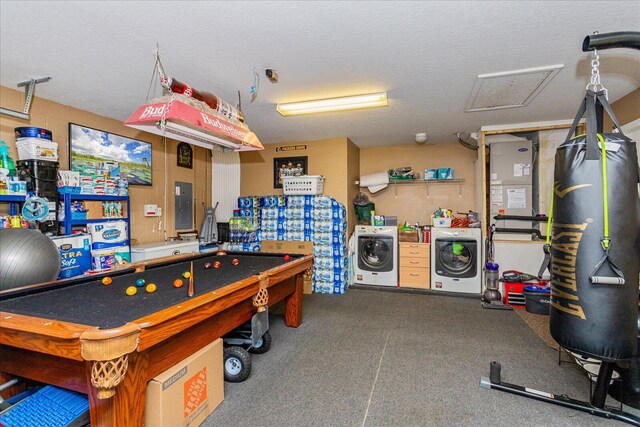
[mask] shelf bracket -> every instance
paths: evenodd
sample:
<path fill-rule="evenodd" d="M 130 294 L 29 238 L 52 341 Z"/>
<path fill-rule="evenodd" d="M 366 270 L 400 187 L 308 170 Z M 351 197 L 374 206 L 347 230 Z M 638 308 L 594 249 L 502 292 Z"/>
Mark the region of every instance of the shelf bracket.
<path fill-rule="evenodd" d="M 29 116 L 31 105 L 35 91 L 35 86 L 40 83 L 44 83 L 49 81 L 52 77 L 45 77 L 37 79 L 32 79 L 28 81 L 24 81 L 17 84 L 17 87 L 25 87 L 25 104 L 22 112 L 20 112 L 1 107 L 0 108 L 0 114 L 2 114 L 20 119 L 29 120 Z"/>

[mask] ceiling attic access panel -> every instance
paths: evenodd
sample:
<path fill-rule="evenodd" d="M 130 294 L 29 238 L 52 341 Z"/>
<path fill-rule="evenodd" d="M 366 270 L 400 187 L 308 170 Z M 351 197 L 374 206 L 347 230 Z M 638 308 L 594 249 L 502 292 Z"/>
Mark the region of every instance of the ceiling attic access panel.
<path fill-rule="evenodd" d="M 471 112 L 493 110 L 527 106 L 544 88 L 565 65 L 559 64 L 551 66 L 479 75 L 466 106 L 465 112 Z"/>

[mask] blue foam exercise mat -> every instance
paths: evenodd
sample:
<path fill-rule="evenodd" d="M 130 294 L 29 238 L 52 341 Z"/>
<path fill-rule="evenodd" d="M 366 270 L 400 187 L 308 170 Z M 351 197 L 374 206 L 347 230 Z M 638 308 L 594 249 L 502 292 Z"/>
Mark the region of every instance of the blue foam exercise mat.
<path fill-rule="evenodd" d="M 6 427 L 41 426 L 55 427 L 78 426 L 89 424 L 89 404 L 87 396 L 64 389 L 52 386 L 47 386 L 9 408 L 0 415 L 0 423 Z"/>

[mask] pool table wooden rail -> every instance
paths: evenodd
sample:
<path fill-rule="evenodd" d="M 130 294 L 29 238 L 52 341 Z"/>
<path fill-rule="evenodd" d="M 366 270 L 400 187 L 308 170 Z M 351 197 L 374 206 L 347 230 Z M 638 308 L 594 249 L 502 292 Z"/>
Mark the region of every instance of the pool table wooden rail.
<path fill-rule="evenodd" d="M 313 255 L 293 259 L 285 265 L 266 270 L 259 276 L 250 276 L 224 287 L 198 295 L 196 281 L 196 296 L 175 305 L 127 323 L 121 327 L 105 330 L 92 326 L 0 312 L 0 371 L 88 394 L 91 408 L 91 421 L 94 426 L 128 426 L 142 425 L 144 417 L 144 399 L 147 381 L 250 319 L 257 310 L 252 298 L 265 286 L 269 296 L 269 306 L 285 299 L 285 325 L 298 327 L 302 319 L 302 286 L 304 271 L 313 266 Z M 93 376 L 103 362 L 108 365 L 124 365 L 120 385 L 97 387 L 99 380 Z M 119 353 L 125 352 L 122 359 L 110 359 L 114 339 Z M 97 347 L 97 351 L 89 350 L 93 357 L 87 357 L 87 343 Z M 104 357 L 100 356 L 102 340 L 107 344 Z M 183 256 L 178 261 L 185 261 L 190 256 Z M 117 343 L 121 339 L 124 344 Z"/>

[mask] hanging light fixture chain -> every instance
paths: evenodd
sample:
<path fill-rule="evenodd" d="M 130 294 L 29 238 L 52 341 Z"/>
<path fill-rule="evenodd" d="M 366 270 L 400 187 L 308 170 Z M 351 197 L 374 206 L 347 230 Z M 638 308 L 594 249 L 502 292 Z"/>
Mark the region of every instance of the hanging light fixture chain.
<path fill-rule="evenodd" d="M 160 60 L 159 49 L 155 51 L 154 55 L 156 59 L 156 69 L 163 87 L 168 90 L 171 96 L 168 102 L 163 110 L 161 120 L 160 118 L 159 126 L 162 131 L 162 136 L 165 137 L 166 117 L 167 112 L 169 111 L 175 98 L 175 93 L 171 89 L 170 85 L 166 85 L 162 84 L 167 78 Z"/>

